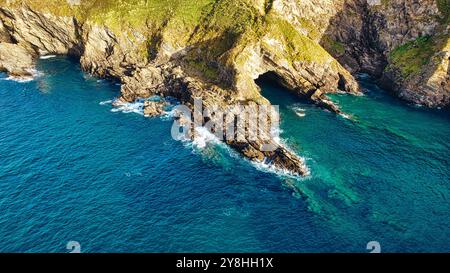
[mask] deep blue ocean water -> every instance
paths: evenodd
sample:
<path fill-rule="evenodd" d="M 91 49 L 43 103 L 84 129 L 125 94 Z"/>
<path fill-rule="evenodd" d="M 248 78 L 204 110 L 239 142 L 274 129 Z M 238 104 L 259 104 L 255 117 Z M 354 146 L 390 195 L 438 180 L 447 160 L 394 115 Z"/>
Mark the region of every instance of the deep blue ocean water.
<path fill-rule="evenodd" d="M 447 110 L 430 110 L 408 105 L 393 98 L 365 78 L 360 79 L 366 94 L 360 97 L 336 94 L 332 97 L 353 120 L 342 118 L 297 99 L 281 88 L 266 82 L 261 83 L 264 95 L 281 108 L 283 141 L 307 160 L 312 176 L 300 179 L 274 174 L 243 159 L 222 145 L 210 145 L 201 149 L 189 143 L 172 140 L 170 132 L 172 124 L 169 118 L 148 119 L 135 113 L 113 112 L 111 104 L 103 103 L 117 96 L 120 88 L 117 84 L 92 78 L 82 73 L 76 62 L 62 57 L 39 61 L 38 70 L 43 74 L 32 81 L 23 83 L 8 80 L 4 74 L 0 80 L 0 252 L 66 252 L 67 241 L 79 241 L 82 252 L 365 252 L 367 241 L 379 241 L 382 252 L 450 251 L 450 116 Z"/>

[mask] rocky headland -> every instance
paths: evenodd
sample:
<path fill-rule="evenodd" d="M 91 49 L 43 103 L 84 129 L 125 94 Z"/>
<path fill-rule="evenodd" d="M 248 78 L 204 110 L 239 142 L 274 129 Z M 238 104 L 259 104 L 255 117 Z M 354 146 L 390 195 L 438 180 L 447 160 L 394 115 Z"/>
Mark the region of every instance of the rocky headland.
<path fill-rule="evenodd" d="M 115 79 L 121 81 L 121 94 L 115 103 L 128 102 L 155 95 L 175 97 L 185 105 L 193 107 L 194 99 L 201 99 L 205 106 L 225 107 L 229 105 L 269 105 L 254 81 L 261 76 L 268 76 L 299 96 L 336 113 L 341 113 L 338 107 L 325 97 L 327 93 L 342 92 L 361 94 L 353 74 L 360 72 L 369 73 L 401 98 L 407 101 L 432 107 L 448 106 L 450 98 L 448 64 L 450 55 L 449 40 L 449 3 L 444 0 L 396 0 L 384 1 L 368 0 L 202 0 L 194 1 L 172 0 L 99 0 L 95 1 L 73 0 L 0 0 L 0 69 L 14 76 L 31 76 L 37 57 L 51 54 L 75 56 L 79 58 L 83 70 L 99 77 Z M 308 173 L 303 160 L 281 144 L 274 141 L 275 151 L 261 150 L 262 140 L 251 141 L 226 141 L 229 145 L 251 160 L 270 162 L 274 166 L 301 175 Z M 144 115 L 151 117 L 162 113 L 162 105 L 154 102 L 145 102 Z"/>

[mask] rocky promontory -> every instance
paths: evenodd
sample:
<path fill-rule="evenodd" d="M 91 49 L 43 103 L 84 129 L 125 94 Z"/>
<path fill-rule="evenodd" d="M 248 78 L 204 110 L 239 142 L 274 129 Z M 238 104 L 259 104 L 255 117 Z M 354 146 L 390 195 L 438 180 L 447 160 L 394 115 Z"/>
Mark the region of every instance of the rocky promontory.
<path fill-rule="evenodd" d="M 440 23 L 423 23 L 423 31 L 404 30 L 398 31 L 390 22 L 395 19 L 384 15 L 383 9 L 390 11 L 396 7 L 385 3 L 377 5 L 361 0 L 301 0 L 210 0 L 188 1 L 142 0 L 53 1 L 31 0 L 0 0 L 0 69 L 14 75 L 26 75 L 33 68 L 36 57 L 49 54 L 70 55 L 79 58 L 83 70 L 96 76 L 115 79 L 121 81 L 121 95 L 118 101 L 126 103 L 155 95 L 176 97 L 182 104 L 192 108 L 196 99 L 202 99 L 204 106 L 224 108 L 230 105 L 269 105 L 254 81 L 261 76 L 267 75 L 299 96 L 336 113 L 341 113 L 338 107 L 326 98 L 326 94 L 340 91 L 355 94 L 361 93 L 352 73 L 367 72 L 376 77 L 384 77 L 398 94 L 405 99 L 430 106 L 448 105 L 448 46 L 433 50 L 432 61 L 426 62 L 407 77 L 401 76 L 402 66 L 396 67 L 396 48 L 425 35 L 436 37 L 435 30 L 443 30 L 440 40 L 448 42 L 448 30 Z M 303 175 L 308 172 L 301 158 L 276 141 L 270 141 L 277 148 L 271 151 L 260 149 L 264 141 L 257 139 L 250 141 L 225 141 L 232 147 L 251 160 L 269 162 L 276 167 L 287 169 L 293 173 Z M 148 116 L 154 116 L 163 112 L 160 104 L 146 102 L 144 112 Z M 417 15 L 408 15 L 408 22 Z M 400 20 L 396 27 L 403 27 Z M 405 27 L 413 28 L 414 24 Z"/>

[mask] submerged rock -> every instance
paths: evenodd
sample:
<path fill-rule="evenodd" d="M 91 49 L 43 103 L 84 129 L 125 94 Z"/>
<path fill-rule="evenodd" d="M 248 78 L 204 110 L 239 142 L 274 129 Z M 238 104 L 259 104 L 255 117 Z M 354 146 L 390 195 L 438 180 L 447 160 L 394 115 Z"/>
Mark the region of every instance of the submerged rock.
<path fill-rule="evenodd" d="M 291 174 L 296 175 L 304 176 L 309 174 L 309 171 L 303 159 L 291 151 L 287 150 L 283 145 L 272 143 L 278 147 L 272 151 L 261 151 L 260 147 L 264 142 L 257 142 L 227 142 L 229 145 L 238 151 L 246 157 L 253 161 L 264 163 L 284 171 Z"/>

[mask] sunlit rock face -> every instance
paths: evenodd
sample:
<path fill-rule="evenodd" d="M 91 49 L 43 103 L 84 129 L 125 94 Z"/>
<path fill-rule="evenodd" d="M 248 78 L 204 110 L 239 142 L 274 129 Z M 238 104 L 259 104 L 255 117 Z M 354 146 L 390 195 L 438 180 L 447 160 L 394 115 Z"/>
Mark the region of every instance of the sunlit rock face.
<path fill-rule="evenodd" d="M 338 107 L 326 98 L 326 94 L 341 91 L 356 94 L 360 92 L 352 73 L 367 72 L 376 77 L 382 77 L 382 82 L 406 100 L 434 107 L 448 104 L 448 28 L 444 27 L 442 9 L 433 1 L 404 1 L 388 1 L 338 0 L 302 1 L 282 0 L 260 1 L 240 0 L 162 1 L 158 0 L 140 1 L 59 1 L 18 0 L 14 1 L 0 1 L 0 41 L 4 44 L 0 52 L 14 49 L 17 63 L 0 58 L 0 68 L 12 74 L 24 73 L 33 67 L 36 56 L 51 54 L 67 54 L 79 57 L 82 68 L 93 75 L 120 80 L 122 84 L 120 101 L 127 102 L 154 95 L 175 96 L 187 105 L 192 105 L 193 98 L 201 98 L 206 105 L 224 107 L 233 104 L 268 104 L 254 80 L 269 73 L 278 82 L 296 94 L 336 113 L 341 113 Z M 276 152 L 264 155 L 275 163 L 301 174 L 306 172 L 300 165 L 301 161 L 281 146 Z M 233 145 L 248 157 L 260 158 L 259 150 L 260 142 Z M 417 65 L 412 57 L 418 47 L 421 51 L 417 54 L 422 58 Z M 418 40 L 419 46 L 404 44 L 426 36 L 428 40 Z"/>

